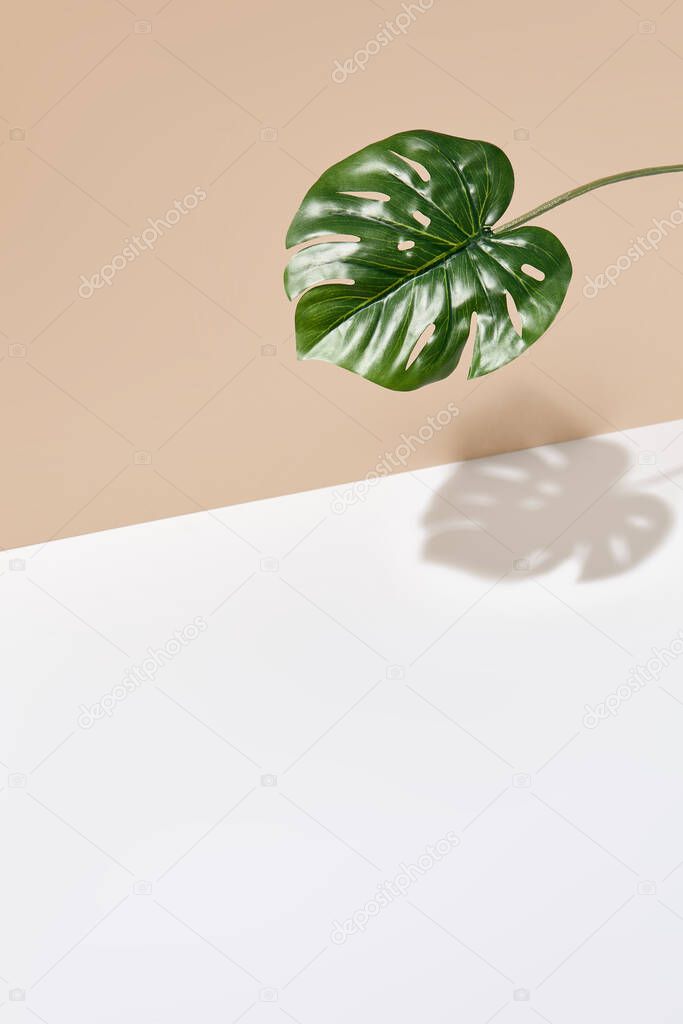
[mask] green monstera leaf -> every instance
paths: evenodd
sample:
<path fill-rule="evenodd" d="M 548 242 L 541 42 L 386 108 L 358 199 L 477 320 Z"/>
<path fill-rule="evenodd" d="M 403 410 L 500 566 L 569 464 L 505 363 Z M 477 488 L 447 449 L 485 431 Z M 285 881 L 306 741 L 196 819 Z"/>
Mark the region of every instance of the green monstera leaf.
<path fill-rule="evenodd" d="M 517 358 L 548 329 L 563 302 L 572 275 L 571 261 L 561 242 L 550 231 L 534 226 L 492 229 L 510 203 L 515 180 L 509 158 L 493 144 L 421 130 L 399 133 L 367 147 L 329 168 L 308 191 L 288 231 L 287 247 L 298 247 L 285 271 L 285 288 L 290 298 L 300 297 L 295 313 L 298 356 L 332 362 L 387 388 L 405 392 L 439 380 L 454 371 L 469 340 L 472 346 L 469 378 L 483 376 Z"/>

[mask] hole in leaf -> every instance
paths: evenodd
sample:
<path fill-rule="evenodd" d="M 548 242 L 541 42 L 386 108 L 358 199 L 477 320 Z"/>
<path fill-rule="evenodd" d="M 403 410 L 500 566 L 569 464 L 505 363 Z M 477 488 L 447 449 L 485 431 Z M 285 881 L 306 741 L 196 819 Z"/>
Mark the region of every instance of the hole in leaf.
<path fill-rule="evenodd" d="M 477 315 L 476 311 L 471 314 L 469 331 L 467 339 L 465 345 L 467 346 L 474 343 L 477 331 Z"/>
<path fill-rule="evenodd" d="M 510 465 L 493 463 L 491 464 L 486 464 L 481 467 L 481 472 L 486 476 L 512 483 L 520 483 L 526 481 L 526 476 L 525 471 L 516 465 Z"/>
<path fill-rule="evenodd" d="M 292 254 L 319 244 L 352 242 L 357 243 L 361 241 L 360 236 L 348 234 L 333 234 L 332 233 L 318 235 L 294 246 L 290 247 L 290 253 Z"/>
<path fill-rule="evenodd" d="M 538 281 L 543 281 L 545 278 L 545 273 L 539 269 L 529 264 L 525 263 L 521 267 L 522 272 Z"/>
<path fill-rule="evenodd" d="M 406 371 L 419 356 L 427 344 L 430 342 L 435 330 L 435 324 L 431 323 L 423 330 L 410 353 L 406 366 Z"/>
<path fill-rule="evenodd" d="M 338 194 L 359 198 L 384 202 L 388 202 L 391 197 L 385 193 L 370 191 L 343 191 Z"/>
<path fill-rule="evenodd" d="M 608 546 L 617 564 L 627 564 L 629 560 L 629 546 L 627 541 L 624 537 L 618 536 L 613 536 L 608 539 Z"/>
<path fill-rule="evenodd" d="M 340 279 L 322 279 L 312 284 L 302 292 L 302 295 L 316 288 L 326 287 L 330 285 L 334 285 L 351 286 L 355 284 L 355 279 Z"/>
<path fill-rule="evenodd" d="M 413 248 L 416 243 L 412 240 L 406 240 L 398 242 L 397 249 L 401 251 L 405 251 Z"/>
<path fill-rule="evenodd" d="M 632 514 L 627 517 L 628 523 L 638 529 L 646 529 L 650 524 L 646 516 L 636 514 Z"/>
<path fill-rule="evenodd" d="M 419 211 L 414 211 L 413 214 L 414 219 L 418 221 L 423 227 L 428 227 L 431 222 L 431 218 Z"/>
<path fill-rule="evenodd" d="M 424 182 L 428 182 L 430 179 L 430 174 L 424 165 L 399 153 L 394 154 L 411 167 L 419 176 Z"/>
<path fill-rule="evenodd" d="M 481 494 L 469 494 L 467 497 L 467 504 L 471 506 L 475 506 L 483 508 L 494 506 L 496 504 L 496 500 L 492 494 Z"/>
<path fill-rule="evenodd" d="M 505 292 L 508 313 L 513 327 L 516 333 L 521 337 L 522 335 L 522 320 L 512 295 L 508 292 Z"/>

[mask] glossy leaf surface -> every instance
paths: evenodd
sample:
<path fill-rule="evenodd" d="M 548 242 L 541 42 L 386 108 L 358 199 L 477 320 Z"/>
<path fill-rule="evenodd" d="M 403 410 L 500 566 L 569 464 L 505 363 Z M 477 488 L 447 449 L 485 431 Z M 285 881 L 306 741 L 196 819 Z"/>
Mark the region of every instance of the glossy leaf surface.
<path fill-rule="evenodd" d="M 295 314 L 298 357 L 329 361 L 394 390 L 411 390 L 446 377 L 455 369 L 469 339 L 472 345 L 469 378 L 485 375 L 518 357 L 549 328 L 564 299 L 571 276 L 571 261 L 561 242 L 549 231 L 531 225 L 494 233 L 492 229 L 510 203 L 515 179 L 508 157 L 495 145 L 426 131 L 402 132 L 361 150 L 329 168 L 308 191 L 287 233 L 287 247 L 297 246 L 284 275 L 288 297 L 299 299 Z"/>

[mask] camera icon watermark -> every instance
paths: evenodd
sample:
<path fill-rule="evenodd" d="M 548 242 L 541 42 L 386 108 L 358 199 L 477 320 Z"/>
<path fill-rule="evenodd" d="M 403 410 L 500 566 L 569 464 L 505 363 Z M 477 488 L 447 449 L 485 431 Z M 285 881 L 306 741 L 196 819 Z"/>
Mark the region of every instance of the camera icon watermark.
<path fill-rule="evenodd" d="M 134 465 L 139 466 L 147 466 L 152 464 L 152 454 L 146 451 L 138 451 L 134 453 L 133 460 Z"/>
<path fill-rule="evenodd" d="M 261 355 L 267 357 L 272 357 L 276 356 L 277 352 L 277 347 L 273 344 L 268 343 L 261 346 Z"/>
<path fill-rule="evenodd" d="M 518 988 L 513 991 L 513 1001 L 518 1002 L 526 1002 L 530 1001 L 530 991 L 525 988 Z"/>
<path fill-rule="evenodd" d="M 271 987 L 265 987 L 259 991 L 259 998 L 261 1002 L 270 1003 L 274 1003 L 278 1001 L 278 990 Z"/>
<path fill-rule="evenodd" d="M 392 664 L 387 666 L 385 674 L 388 681 L 399 681 L 404 680 L 406 676 L 405 667 L 401 665 Z"/>
<path fill-rule="evenodd" d="M 151 881 L 147 880 L 138 880 L 133 885 L 133 894 L 137 896 L 151 896 L 153 891 L 153 885 Z"/>
<path fill-rule="evenodd" d="M 18 127 L 11 127 L 9 130 L 9 141 L 25 141 L 26 137 L 26 133 L 25 129 Z"/>
<path fill-rule="evenodd" d="M 524 127 L 520 127 L 513 130 L 513 137 L 515 141 L 529 141 L 531 136 L 529 129 Z"/>
<path fill-rule="evenodd" d="M 514 559 L 512 564 L 514 572 L 528 572 L 531 568 L 531 564 L 529 559 L 525 558 Z"/>
<path fill-rule="evenodd" d="M 13 558 L 9 560 L 8 566 L 10 571 L 18 572 L 22 572 L 26 570 L 26 563 L 25 559 L 21 558 Z"/>
<path fill-rule="evenodd" d="M 12 789 L 25 789 L 27 784 L 27 776 L 23 773 L 17 772 L 13 772 L 8 775 L 8 787 Z"/>
<path fill-rule="evenodd" d="M 134 25 L 134 30 L 136 34 L 148 34 L 152 32 L 152 23 L 148 20 L 137 20 Z"/>
<path fill-rule="evenodd" d="M 279 562 L 277 558 L 268 555 L 260 560 L 260 568 L 263 573 L 277 573 L 279 570 Z"/>
<path fill-rule="evenodd" d="M 276 142 L 278 137 L 277 128 L 266 126 L 261 129 L 259 135 L 261 141 L 266 142 Z"/>
<path fill-rule="evenodd" d="M 656 882 L 649 880 L 640 880 L 637 884 L 636 889 L 637 895 L 644 896 L 656 896 L 657 890 Z"/>
<path fill-rule="evenodd" d="M 532 778 L 530 774 L 521 772 L 513 775 L 512 783 L 514 788 L 527 789 L 532 787 Z"/>
<path fill-rule="evenodd" d="M 13 342 L 8 345 L 8 354 L 10 358 L 23 358 L 26 356 L 27 352 L 26 346 L 22 343 L 18 342 Z"/>
<path fill-rule="evenodd" d="M 261 776 L 261 786 L 267 788 L 272 788 L 277 787 L 277 776 L 273 774 L 267 773 Z"/>
<path fill-rule="evenodd" d="M 26 998 L 26 993 L 24 989 L 16 987 L 11 989 L 8 994 L 9 1001 L 14 1002 L 25 1002 Z"/>

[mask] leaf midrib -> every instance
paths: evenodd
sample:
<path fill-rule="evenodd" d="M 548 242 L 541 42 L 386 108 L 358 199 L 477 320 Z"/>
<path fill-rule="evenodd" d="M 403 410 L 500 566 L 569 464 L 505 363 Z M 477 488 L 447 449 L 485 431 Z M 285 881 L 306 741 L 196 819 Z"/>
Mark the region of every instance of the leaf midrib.
<path fill-rule="evenodd" d="M 323 337 L 328 335 L 359 312 L 369 307 L 409 282 L 414 282 L 418 277 L 439 265 L 447 262 L 452 256 L 478 242 L 484 235 L 481 226 L 477 233 L 468 237 L 465 241 L 458 243 L 447 251 L 424 264 L 413 273 L 408 275 L 401 280 L 390 285 L 366 301 L 353 308 L 342 316 L 325 330 Z"/>

